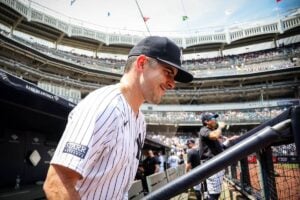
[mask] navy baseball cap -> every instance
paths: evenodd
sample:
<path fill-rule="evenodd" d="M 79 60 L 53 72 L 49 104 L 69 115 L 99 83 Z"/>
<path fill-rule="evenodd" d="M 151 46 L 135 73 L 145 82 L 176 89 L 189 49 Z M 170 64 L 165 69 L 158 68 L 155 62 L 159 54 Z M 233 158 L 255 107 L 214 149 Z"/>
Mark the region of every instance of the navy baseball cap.
<path fill-rule="evenodd" d="M 214 118 L 216 118 L 214 119 L 218 118 L 219 115 L 217 114 L 209 113 L 205 113 L 203 114 L 201 120 L 202 118 L 202 121 L 203 125 L 205 121 L 208 121 Z"/>
<path fill-rule="evenodd" d="M 150 36 L 143 39 L 131 49 L 128 55 L 128 57 L 134 56 L 138 56 L 143 54 L 152 58 L 154 58 L 161 62 L 169 65 L 178 69 L 178 73 L 176 75 L 174 79 L 179 82 L 186 83 L 191 82 L 193 79 L 193 75 L 184 69 L 181 65 L 181 52 L 179 47 L 172 41 L 166 37 L 152 36 Z"/>

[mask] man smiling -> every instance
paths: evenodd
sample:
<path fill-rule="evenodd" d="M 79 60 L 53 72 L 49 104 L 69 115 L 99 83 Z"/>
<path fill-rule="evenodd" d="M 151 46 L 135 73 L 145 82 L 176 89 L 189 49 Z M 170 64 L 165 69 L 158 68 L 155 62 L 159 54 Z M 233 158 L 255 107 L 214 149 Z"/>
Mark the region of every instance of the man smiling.
<path fill-rule="evenodd" d="M 193 80 L 193 76 L 182 68 L 180 59 L 181 53 L 179 48 L 176 44 L 166 37 L 151 36 L 143 39 L 130 51 L 123 75 L 119 84 L 103 87 L 92 92 L 75 107 L 69 115 L 67 126 L 57 147 L 54 155 L 51 161 L 44 187 L 47 199 L 70 199 L 74 200 L 83 199 L 126 199 L 127 193 L 135 176 L 139 162 L 142 147 L 146 133 L 146 126 L 144 116 L 139 109 L 143 102 L 147 102 L 156 104 L 160 103 L 161 99 L 167 90 L 175 87 L 175 81 L 187 83 Z"/>

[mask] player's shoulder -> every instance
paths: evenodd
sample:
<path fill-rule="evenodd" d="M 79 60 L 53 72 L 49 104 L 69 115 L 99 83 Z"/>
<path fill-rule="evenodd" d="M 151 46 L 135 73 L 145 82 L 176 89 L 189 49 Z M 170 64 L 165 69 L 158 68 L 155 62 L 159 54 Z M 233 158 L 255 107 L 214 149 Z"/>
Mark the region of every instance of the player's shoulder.
<path fill-rule="evenodd" d="M 117 106 L 118 100 L 120 97 L 120 92 L 121 94 L 119 87 L 116 85 L 110 85 L 95 90 L 90 93 L 81 101 L 79 103 L 75 108 L 74 110 L 80 111 L 93 112 L 100 112 L 112 110 Z"/>
<path fill-rule="evenodd" d="M 206 134 L 210 132 L 210 129 L 208 127 L 204 126 L 200 129 L 200 133 L 199 131 L 200 135 Z"/>
<path fill-rule="evenodd" d="M 93 91 L 82 100 L 89 104 L 95 105 L 100 104 L 108 104 L 112 102 L 119 97 L 121 93 L 119 88 L 117 84 L 115 85 L 110 85 L 99 88 Z"/>
<path fill-rule="evenodd" d="M 97 89 L 91 92 L 88 96 L 96 96 L 100 95 L 104 98 L 110 98 L 117 94 L 121 94 L 120 89 L 118 84 L 113 84 L 115 85 L 108 85 Z"/>

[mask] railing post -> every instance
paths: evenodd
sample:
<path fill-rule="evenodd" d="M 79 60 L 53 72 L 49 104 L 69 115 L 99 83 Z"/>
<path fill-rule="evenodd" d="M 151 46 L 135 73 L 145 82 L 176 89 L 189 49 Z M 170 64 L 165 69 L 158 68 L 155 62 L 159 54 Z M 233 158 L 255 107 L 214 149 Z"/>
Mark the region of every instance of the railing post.
<path fill-rule="evenodd" d="M 291 112 L 292 118 L 292 128 L 294 139 L 294 143 L 295 141 L 296 148 L 298 159 L 299 161 L 300 159 L 300 133 L 299 135 L 300 129 L 300 109 L 299 107 L 295 107 L 295 109 L 292 109 L 292 114 Z"/>
<path fill-rule="evenodd" d="M 237 178 L 237 171 L 236 166 L 237 168 L 237 163 L 234 163 L 228 167 L 228 175 L 231 180 L 236 180 Z"/>
<path fill-rule="evenodd" d="M 245 158 L 240 160 L 241 174 L 241 181 L 242 185 L 241 186 L 243 190 L 247 191 L 247 187 L 251 186 L 250 177 L 248 162 L 247 158 Z"/>
<path fill-rule="evenodd" d="M 267 148 L 263 150 L 257 154 L 258 160 L 259 172 L 259 176 L 261 188 L 261 192 L 262 198 L 267 200 L 269 199 L 276 200 L 278 199 L 276 186 L 275 175 L 275 174 L 272 157 L 272 151 L 270 147 L 267 147 Z"/>

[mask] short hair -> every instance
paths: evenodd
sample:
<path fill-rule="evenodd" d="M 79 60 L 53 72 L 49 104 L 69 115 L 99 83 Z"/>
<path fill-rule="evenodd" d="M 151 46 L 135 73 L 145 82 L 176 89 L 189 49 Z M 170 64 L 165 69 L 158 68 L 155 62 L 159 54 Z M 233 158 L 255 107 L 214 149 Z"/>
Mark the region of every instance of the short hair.
<path fill-rule="evenodd" d="M 152 66 L 156 65 L 159 61 L 154 58 L 150 57 L 147 57 L 149 61 L 149 65 Z"/>
<path fill-rule="evenodd" d="M 125 73 L 129 72 L 132 67 L 133 64 L 136 60 L 138 56 L 132 56 L 128 58 L 125 65 L 124 72 Z"/>
<path fill-rule="evenodd" d="M 124 73 L 125 73 L 129 72 L 132 67 L 133 64 L 136 60 L 138 56 L 132 56 L 128 58 L 126 64 L 125 63 Z M 154 66 L 155 65 L 158 63 L 158 60 L 154 59 L 156 58 L 147 57 L 149 61 L 150 66 Z"/>

